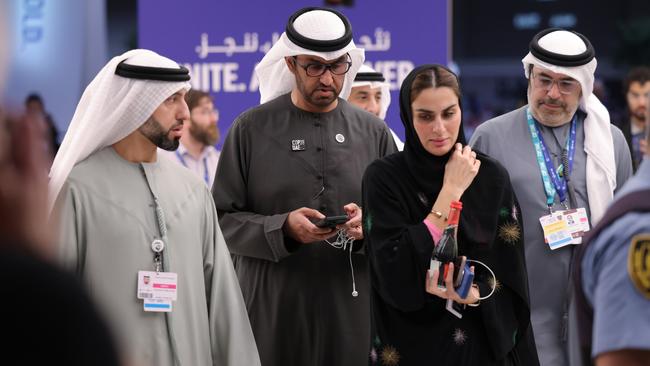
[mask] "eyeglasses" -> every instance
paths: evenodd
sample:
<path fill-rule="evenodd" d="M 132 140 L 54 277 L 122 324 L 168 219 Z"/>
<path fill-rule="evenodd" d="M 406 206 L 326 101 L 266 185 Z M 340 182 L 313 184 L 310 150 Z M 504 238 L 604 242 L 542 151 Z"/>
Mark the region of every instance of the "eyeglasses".
<path fill-rule="evenodd" d="M 332 74 L 337 75 L 342 75 L 347 73 L 352 65 L 352 61 L 338 61 L 334 63 L 330 64 L 316 63 L 310 63 L 305 65 L 298 63 L 296 56 L 293 56 L 294 62 L 296 65 L 302 67 L 305 71 L 308 76 L 313 77 L 319 77 L 324 74 L 326 70 L 329 70 Z"/>
<path fill-rule="evenodd" d="M 548 92 L 552 89 L 554 83 L 557 83 L 558 88 L 560 93 L 567 95 L 572 94 L 578 91 L 580 87 L 579 81 L 573 80 L 556 80 L 549 77 L 531 72 L 531 76 L 535 79 L 535 85 L 538 89 L 542 89 Z"/>

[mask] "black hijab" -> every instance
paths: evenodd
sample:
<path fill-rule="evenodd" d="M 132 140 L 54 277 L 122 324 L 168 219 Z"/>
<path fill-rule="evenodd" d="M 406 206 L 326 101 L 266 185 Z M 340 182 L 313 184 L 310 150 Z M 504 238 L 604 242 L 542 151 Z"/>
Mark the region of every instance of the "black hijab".
<path fill-rule="evenodd" d="M 427 192 L 436 192 L 440 190 L 442 181 L 441 177 L 444 173 L 445 165 L 451 155 L 453 148 L 446 155 L 438 157 L 431 154 L 425 150 L 420 141 L 413 124 L 413 116 L 411 106 L 411 87 L 417 76 L 422 72 L 426 70 L 433 72 L 436 67 L 444 69 L 456 77 L 452 71 L 443 66 L 434 64 L 426 64 L 416 68 L 410 72 L 401 85 L 399 105 L 400 105 L 400 116 L 405 129 L 405 137 L 404 152 L 409 170 L 419 185 Z M 462 119 L 456 143 L 466 144 L 463 128 Z M 459 98 L 459 108 L 461 107 Z"/>
<path fill-rule="evenodd" d="M 453 146 L 447 154 L 441 156 L 435 156 L 426 151 L 422 145 L 413 124 L 413 115 L 411 105 L 411 94 L 412 85 L 418 75 L 427 69 L 437 74 L 437 69 L 446 70 L 458 80 L 456 75 L 450 70 L 443 66 L 434 64 L 425 64 L 414 69 L 405 79 L 400 90 L 400 115 L 405 128 L 405 137 L 404 156 L 408 171 L 418 187 L 422 190 L 421 194 L 426 198 L 427 208 L 430 209 L 442 187 L 446 165 L 454 150 Z M 483 164 L 480 172 L 470 187 L 462 196 L 463 208 L 459 230 L 459 236 L 468 236 L 469 242 L 475 242 L 489 244 L 495 236 L 499 214 L 503 197 L 497 193 L 502 191 L 502 186 L 510 183 L 503 180 L 503 174 L 484 171 L 492 170 L 493 160 L 486 155 L 477 151 L 477 157 Z M 456 142 L 466 146 L 462 118 Z M 486 180 L 479 177 L 490 175 Z M 463 228 L 472 228 L 471 233 Z M 460 97 L 458 104 L 462 112 Z"/>

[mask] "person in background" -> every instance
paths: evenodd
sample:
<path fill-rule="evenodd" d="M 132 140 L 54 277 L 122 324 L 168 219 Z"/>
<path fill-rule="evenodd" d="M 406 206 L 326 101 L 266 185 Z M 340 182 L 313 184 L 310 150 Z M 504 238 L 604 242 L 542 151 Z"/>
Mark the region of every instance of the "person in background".
<path fill-rule="evenodd" d="M 214 106 L 213 99 L 208 93 L 197 90 L 189 90 L 185 96 L 186 102 L 190 111 L 190 117 L 184 124 L 183 131 L 178 149 L 174 151 L 168 151 L 163 149 L 159 149 L 159 154 L 166 156 L 194 172 L 199 177 L 205 182 L 208 187 L 212 187 L 220 152 L 213 146 L 218 142 L 220 135 L 217 125 L 219 116 L 218 111 Z"/>
<path fill-rule="evenodd" d="M 385 82 L 384 76 L 370 67 L 364 64 L 359 69 L 355 77 L 350 94 L 347 101 L 351 104 L 356 106 L 384 120 L 391 101 L 389 84 Z M 402 150 L 404 144 L 391 128 L 391 132 L 398 150 Z"/>
<path fill-rule="evenodd" d="M 42 119 L 33 119 L 33 122 L 39 122 L 38 126 L 45 137 L 46 148 L 52 160 L 58 151 L 59 147 L 58 136 L 58 132 L 55 124 L 50 114 L 45 109 L 44 103 L 40 95 L 32 92 L 25 100 L 25 106 L 26 114 L 33 115 L 42 116 Z"/>
<path fill-rule="evenodd" d="M 646 144 L 645 139 L 648 122 L 646 117 L 646 113 L 649 109 L 647 97 L 650 93 L 650 67 L 642 66 L 631 69 L 624 81 L 624 91 L 627 103 L 627 118 L 620 121 L 617 125 L 622 131 L 628 144 L 632 158 L 633 166 L 635 171 L 643 159 Z"/>

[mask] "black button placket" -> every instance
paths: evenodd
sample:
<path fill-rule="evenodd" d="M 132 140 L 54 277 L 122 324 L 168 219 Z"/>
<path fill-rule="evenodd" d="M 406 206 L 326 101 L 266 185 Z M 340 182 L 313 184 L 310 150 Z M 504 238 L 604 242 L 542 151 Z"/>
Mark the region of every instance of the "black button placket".
<path fill-rule="evenodd" d="M 315 177 L 321 187 L 320 193 L 318 196 L 318 202 L 315 204 L 320 204 L 318 207 L 319 211 L 325 214 L 327 208 L 324 202 L 323 203 L 324 192 L 326 188 L 325 179 L 325 169 L 326 159 L 324 145 L 324 136 L 326 128 L 324 128 L 320 113 L 313 113 L 316 138 L 317 166 L 316 168 L 318 172 Z"/>

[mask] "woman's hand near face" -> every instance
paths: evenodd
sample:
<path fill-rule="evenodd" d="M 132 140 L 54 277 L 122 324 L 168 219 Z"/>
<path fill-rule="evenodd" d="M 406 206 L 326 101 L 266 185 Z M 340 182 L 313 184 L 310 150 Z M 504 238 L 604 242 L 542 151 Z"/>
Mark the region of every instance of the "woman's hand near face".
<path fill-rule="evenodd" d="M 476 154 L 468 145 L 463 148 L 461 144 L 457 143 L 453 148 L 451 156 L 446 164 L 442 190 L 451 193 L 457 201 L 470 185 L 478 173 L 481 162 L 476 158 Z"/>

